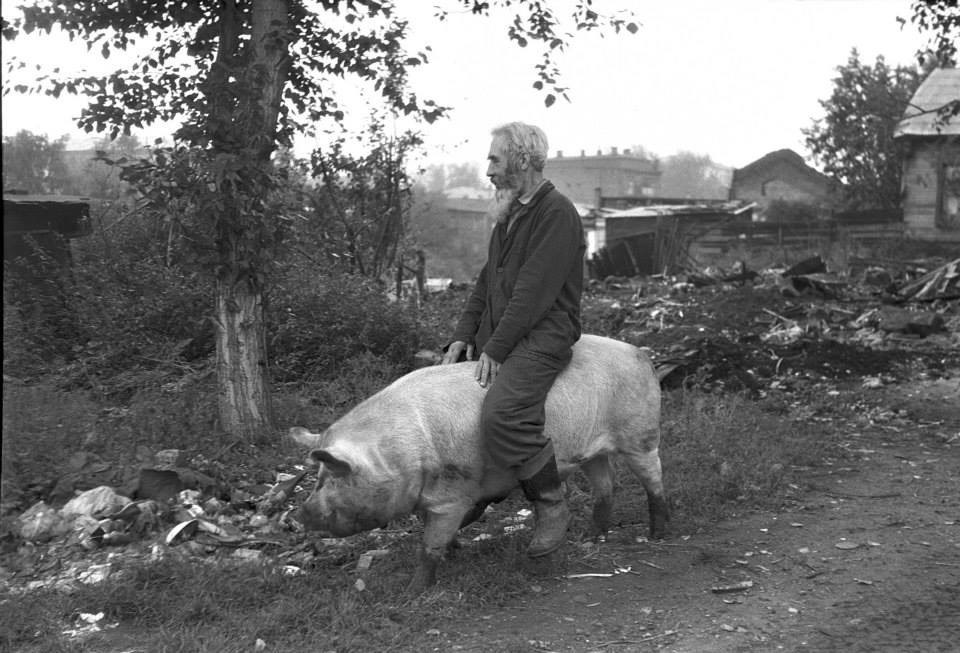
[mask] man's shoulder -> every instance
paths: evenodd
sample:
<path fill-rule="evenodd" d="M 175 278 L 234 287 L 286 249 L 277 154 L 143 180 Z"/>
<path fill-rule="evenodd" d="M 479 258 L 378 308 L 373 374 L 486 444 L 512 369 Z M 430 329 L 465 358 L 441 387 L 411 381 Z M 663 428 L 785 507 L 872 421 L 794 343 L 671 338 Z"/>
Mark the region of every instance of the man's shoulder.
<path fill-rule="evenodd" d="M 549 180 L 544 183 L 543 194 L 539 202 L 546 207 L 570 209 L 568 210 L 576 211 L 574 204 L 568 197 L 559 190 Z"/>

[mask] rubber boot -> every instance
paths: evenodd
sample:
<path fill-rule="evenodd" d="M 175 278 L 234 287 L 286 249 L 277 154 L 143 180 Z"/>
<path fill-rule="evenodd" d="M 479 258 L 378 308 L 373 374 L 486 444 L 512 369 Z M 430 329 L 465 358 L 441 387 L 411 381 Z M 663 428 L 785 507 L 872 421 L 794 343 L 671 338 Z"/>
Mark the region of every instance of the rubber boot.
<path fill-rule="evenodd" d="M 519 483 L 527 499 L 533 503 L 535 515 L 535 530 L 530 544 L 527 550 L 527 555 L 533 558 L 545 556 L 555 551 L 565 542 L 567 530 L 572 518 L 566 503 L 558 471 L 555 457 L 551 456 L 547 462 L 534 476 Z"/>

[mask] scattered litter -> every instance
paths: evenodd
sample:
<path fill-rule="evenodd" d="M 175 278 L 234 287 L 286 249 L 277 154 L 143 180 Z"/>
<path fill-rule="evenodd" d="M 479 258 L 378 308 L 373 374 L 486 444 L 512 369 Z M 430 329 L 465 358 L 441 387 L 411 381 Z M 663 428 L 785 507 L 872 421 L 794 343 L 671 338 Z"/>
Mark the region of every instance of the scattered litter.
<path fill-rule="evenodd" d="M 728 632 L 732 632 L 743 633 L 748 632 L 746 628 L 739 626 L 734 627 L 734 626 L 727 624 L 721 624 L 721 629 Z"/>
<path fill-rule="evenodd" d="M 734 584 L 711 587 L 711 592 L 716 593 L 723 593 L 743 591 L 747 590 L 753 587 L 754 583 L 750 580 L 746 580 Z"/>
<path fill-rule="evenodd" d="M 61 509 L 60 514 L 66 518 L 79 515 L 96 516 L 104 515 L 119 511 L 132 501 L 128 498 L 118 494 L 113 488 L 106 486 L 102 486 L 85 491 L 72 499 Z"/>
<path fill-rule="evenodd" d="M 851 550 L 856 549 L 860 547 L 859 543 L 847 540 L 843 540 L 835 544 L 835 548 L 843 550 Z"/>
<path fill-rule="evenodd" d="M 97 565 L 92 565 L 78 574 L 77 579 L 81 582 L 85 584 L 91 585 L 100 583 L 107 579 L 111 574 L 112 568 L 110 564 L 101 564 Z"/>
<path fill-rule="evenodd" d="M 234 557 L 247 561 L 258 561 L 262 559 L 262 552 L 256 549 L 242 548 L 238 548 L 233 553 Z"/>
<path fill-rule="evenodd" d="M 616 574 L 610 573 L 581 573 L 577 574 L 570 574 L 565 577 L 569 579 L 588 578 L 609 578 L 614 576 Z"/>
<path fill-rule="evenodd" d="M 64 630 L 63 634 L 70 638 L 76 639 L 100 632 L 103 630 L 117 627 L 117 623 L 103 625 L 102 622 L 105 616 L 104 612 L 94 613 L 86 613 L 80 612 L 76 618 L 77 626 Z"/>
<path fill-rule="evenodd" d="M 195 519 L 182 522 L 173 527 L 168 533 L 165 539 L 165 543 L 170 546 L 175 546 L 189 539 L 197 531 L 198 523 Z"/>

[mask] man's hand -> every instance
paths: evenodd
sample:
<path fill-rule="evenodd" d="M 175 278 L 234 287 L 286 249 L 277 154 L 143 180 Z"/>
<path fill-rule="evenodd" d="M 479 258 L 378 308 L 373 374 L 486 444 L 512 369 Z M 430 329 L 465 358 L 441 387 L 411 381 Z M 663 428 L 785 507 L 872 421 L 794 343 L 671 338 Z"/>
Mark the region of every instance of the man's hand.
<path fill-rule="evenodd" d="M 485 353 L 481 353 L 479 361 L 475 369 L 475 378 L 481 387 L 487 387 L 487 385 L 492 384 L 497 375 L 500 368 L 501 364 L 493 359 Z"/>
<path fill-rule="evenodd" d="M 441 364 L 450 364 L 458 362 L 462 353 L 466 348 L 466 360 L 472 360 L 474 348 L 473 344 L 468 344 L 462 341 L 455 341 L 449 345 L 441 361 Z"/>

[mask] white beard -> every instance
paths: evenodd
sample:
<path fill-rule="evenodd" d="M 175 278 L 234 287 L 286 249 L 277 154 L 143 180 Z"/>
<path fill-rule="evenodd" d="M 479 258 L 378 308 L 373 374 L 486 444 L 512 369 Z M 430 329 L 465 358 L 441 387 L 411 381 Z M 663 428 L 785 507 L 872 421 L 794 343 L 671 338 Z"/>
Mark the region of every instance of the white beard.
<path fill-rule="evenodd" d="M 488 214 L 495 218 L 496 222 L 501 224 L 507 221 L 510 213 L 510 209 L 514 202 L 519 196 L 519 190 L 512 188 L 504 188 L 496 190 L 494 198 L 488 211 Z"/>

